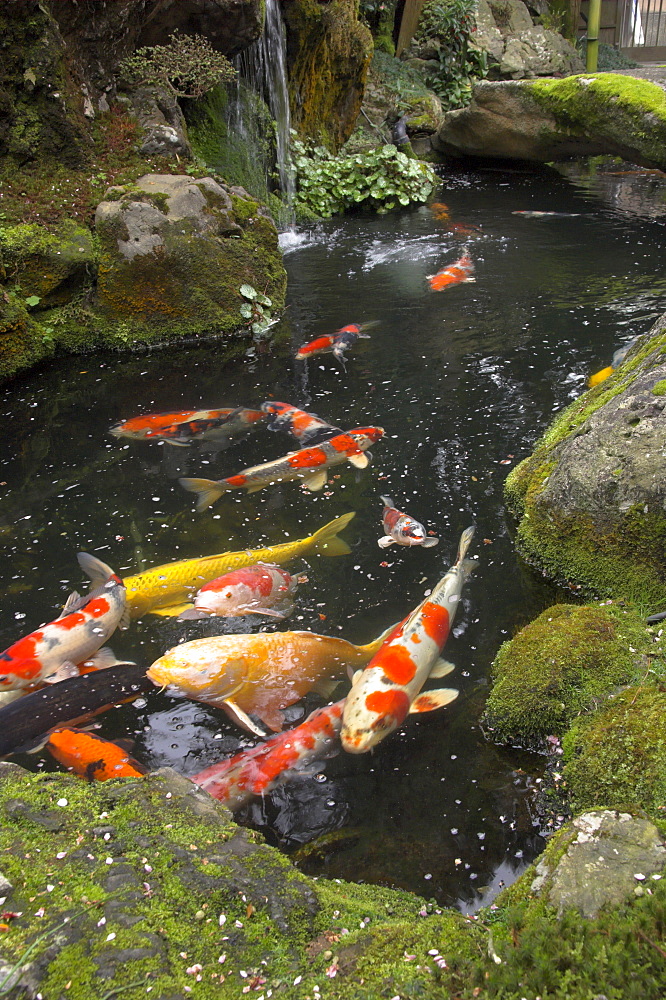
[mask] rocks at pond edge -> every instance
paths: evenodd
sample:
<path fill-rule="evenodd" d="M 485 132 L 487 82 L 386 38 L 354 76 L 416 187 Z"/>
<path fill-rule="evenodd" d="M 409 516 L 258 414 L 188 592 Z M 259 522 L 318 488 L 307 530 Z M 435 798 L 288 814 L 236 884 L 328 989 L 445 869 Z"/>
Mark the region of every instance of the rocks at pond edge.
<path fill-rule="evenodd" d="M 666 92 L 655 83 L 612 72 L 527 81 L 481 81 L 475 85 L 470 106 L 447 113 L 439 130 L 431 139 L 433 150 L 447 157 L 476 156 L 546 162 L 580 156 L 609 154 L 647 167 L 666 168 Z"/>

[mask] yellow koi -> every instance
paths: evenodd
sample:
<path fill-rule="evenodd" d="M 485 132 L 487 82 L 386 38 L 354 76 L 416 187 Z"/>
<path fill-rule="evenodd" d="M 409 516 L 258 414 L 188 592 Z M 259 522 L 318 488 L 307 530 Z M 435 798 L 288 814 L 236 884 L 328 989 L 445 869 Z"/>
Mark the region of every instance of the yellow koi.
<path fill-rule="evenodd" d="M 348 554 L 351 548 L 337 535 L 352 521 L 355 511 L 338 517 L 307 537 L 263 548 L 227 552 L 163 564 L 125 578 L 126 602 L 131 620 L 137 619 L 148 613 L 165 616 L 175 616 L 192 607 L 192 598 L 204 584 L 227 572 L 262 562 L 281 564 L 311 553 L 332 556 Z M 85 572 L 89 572 L 88 565 L 81 565 Z"/>

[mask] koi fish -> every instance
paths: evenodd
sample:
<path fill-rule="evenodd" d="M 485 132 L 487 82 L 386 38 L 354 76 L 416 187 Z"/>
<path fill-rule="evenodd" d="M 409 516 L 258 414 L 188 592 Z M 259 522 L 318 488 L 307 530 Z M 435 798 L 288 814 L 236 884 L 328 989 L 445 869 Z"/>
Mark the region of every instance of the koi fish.
<path fill-rule="evenodd" d="M 56 760 L 69 770 L 90 781 L 103 781 L 120 777 L 143 777 L 147 770 L 116 744 L 93 734 L 76 729 L 62 728 L 51 732 L 45 746 Z"/>
<path fill-rule="evenodd" d="M 623 363 L 631 349 L 640 337 L 633 337 L 631 341 L 616 351 L 613 355 L 610 366 L 602 369 L 589 377 L 587 383 L 588 387 L 591 388 L 603 382 Z"/>
<path fill-rule="evenodd" d="M 457 698 L 458 690 L 446 688 L 420 693 L 426 679 L 443 677 L 455 668 L 438 657 L 446 641 L 459 603 L 462 588 L 476 563 L 464 558 L 474 533 L 474 526 L 462 532 L 456 561 L 425 600 L 400 624 L 364 670 L 356 675 L 345 703 L 341 736 L 343 748 L 351 753 L 365 753 L 399 726 L 409 713 L 430 711 L 448 704 Z"/>
<path fill-rule="evenodd" d="M 362 331 L 375 324 L 350 324 L 330 334 L 323 336 L 301 346 L 296 355 L 296 360 L 304 360 L 317 354 L 333 352 L 338 360 L 342 359 L 344 351 L 348 349 L 360 338 L 369 339 L 370 335 Z"/>
<path fill-rule="evenodd" d="M 110 428 L 110 433 L 116 437 L 125 437 L 135 440 L 160 440 L 175 446 L 186 447 L 194 440 L 205 440 L 221 442 L 256 429 L 258 422 L 266 419 L 261 411 L 238 407 L 207 410 L 189 410 L 139 416 L 118 423 Z"/>
<path fill-rule="evenodd" d="M 424 526 L 409 515 L 398 511 L 389 497 L 384 496 L 380 498 L 384 504 L 384 509 L 382 515 L 382 524 L 386 534 L 378 540 L 378 545 L 382 548 L 386 548 L 393 544 L 409 546 L 419 545 L 425 548 L 437 546 L 440 539 L 433 537 L 428 537 Z"/>
<path fill-rule="evenodd" d="M 77 665 L 93 656 L 120 624 L 122 628 L 128 620 L 124 582 L 108 567 L 87 553 L 80 553 L 79 561 L 95 568 L 99 585 L 83 598 L 76 591 L 70 595 L 59 617 L 19 640 L 0 654 L 0 691 L 18 690 L 35 687 L 41 683 L 51 684 L 79 674 Z"/>
<path fill-rule="evenodd" d="M 451 285 L 460 283 L 476 281 L 473 276 L 474 266 L 471 257 L 465 252 L 458 260 L 444 269 L 431 276 L 426 276 L 432 291 L 439 291 Z"/>
<path fill-rule="evenodd" d="M 276 460 L 246 469 L 240 473 L 219 481 L 196 478 L 179 478 L 179 483 L 187 490 L 197 494 L 197 510 L 203 510 L 215 503 L 226 491 L 238 488 L 246 488 L 248 493 L 253 493 L 275 483 L 301 479 L 308 490 L 315 491 L 322 489 L 328 479 L 327 469 L 347 461 L 358 468 L 366 468 L 370 459 L 365 453 L 372 443 L 380 439 L 384 433 L 383 428 L 371 426 L 351 430 L 334 436 L 316 445 L 301 449 Z"/>
<path fill-rule="evenodd" d="M 583 213 L 574 213 L 551 211 L 521 210 L 512 211 L 512 214 L 521 216 L 524 218 L 540 218 L 563 217 L 578 217 Z"/>
<path fill-rule="evenodd" d="M 262 795 L 272 789 L 278 781 L 313 761 L 326 757 L 338 742 L 345 698 L 335 703 L 314 711 L 299 726 L 274 736 L 251 749 L 208 767 L 191 777 L 191 780 L 232 810 L 238 809 L 254 796 Z"/>
<path fill-rule="evenodd" d="M 448 221 L 449 217 L 449 208 L 443 203 L 432 203 L 430 206 L 430 210 L 434 218 L 439 221 Z"/>
<path fill-rule="evenodd" d="M 296 558 L 312 553 L 330 556 L 348 555 L 351 549 L 338 535 L 356 515 L 354 511 L 333 519 L 310 536 L 267 547 L 221 553 L 159 565 L 124 579 L 130 618 L 137 619 L 148 613 L 164 616 L 175 616 L 192 606 L 192 596 L 205 584 L 226 572 L 261 562 L 282 564 Z M 87 564 L 81 567 L 90 574 Z M 93 575 L 93 582 L 97 582 L 97 576 Z"/>
<path fill-rule="evenodd" d="M 460 223 L 453 223 L 448 226 L 448 231 L 456 236 L 464 238 L 482 235 L 482 230 L 478 227 Z"/>
<path fill-rule="evenodd" d="M 257 563 L 251 566 L 232 571 L 204 585 L 196 595 L 193 608 L 185 611 L 177 617 L 182 620 L 255 614 L 265 615 L 280 619 L 286 617 L 293 609 L 294 604 L 292 595 L 299 583 L 307 581 L 307 577 L 295 578 L 275 564 Z"/>
<path fill-rule="evenodd" d="M 180 643 L 156 660 L 147 671 L 147 676 L 156 686 L 166 687 L 173 693 L 223 709 L 238 726 L 258 735 L 265 735 L 248 716 L 253 715 L 276 733 L 282 730 L 284 721 L 283 710 L 298 701 L 312 689 L 327 698 L 346 670 L 362 666 L 371 659 L 386 639 L 388 632 L 366 645 L 355 645 L 342 639 L 303 631 L 220 635 Z"/>
<path fill-rule="evenodd" d="M 297 408 L 289 404 L 275 401 L 266 401 L 261 404 L 262 411 L 267 414 L 268 424 L 268 429 L 272 431 L 285 431 L 290 433 L 304 446 L 318 443 L 343 432 L 340 428 L 330 424 L 320 418 L 316 415 Z"/>
<path fill-rule="evenodd" d="M 26 694 L 17 701 L 0 709 L 0 758 L 34 743 L 53 726 L 68 723 L 72 725 L 83 723 L 93 716 L 124 702 L 131 701 L 148 692 L 154 692 L 154 687 L 145 675 L 145 665 L 141 666 L 131 663 L 123 663 L 105 670 L 71 678 Z"/>

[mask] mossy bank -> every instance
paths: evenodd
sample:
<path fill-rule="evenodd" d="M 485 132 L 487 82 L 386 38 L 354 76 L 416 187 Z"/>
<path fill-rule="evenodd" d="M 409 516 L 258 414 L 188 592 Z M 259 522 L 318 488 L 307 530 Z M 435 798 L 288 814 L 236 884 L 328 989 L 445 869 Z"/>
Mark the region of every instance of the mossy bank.
<path fill-rule="evenodd" d="M 664 554 L 666 547 L 666 422 L 663 417 L 666 400 L 660 389 L 666 374 L 666 316 L 662 316 L 648 333 L 635 343 L 623 364 L 603 382 L 588 391 L 559 414 L 528 456 L 510 473 L 505 486 L 506 503 L 517 519 L 516 545 L 519 552 L 545 575 L 588 593 L 640 602 L 645 609 L 658 609 L 663 602 L 666 573 Z"/>
<path fill-rule="evenodd" d="M 640 995 L 655 1000 L 666 985 L 666 971 L 646 939 L 657 940 L 666 897 L 659 882 L 642 899 L 632 899 L 593 922 L 572 913 L 559 917 L 547 896 L 536 903 L 531 871 L 501 904 L 470 920 L 403 891 L 306 878 L 255 833 L 236 827 L 227 811 L 184 778 L 167 769 L 140 780 L 124 779 L 92 785 L 67 775 L 31 774 L 8 763 L 0 766 L 1 848 L 6 929 L 2 939 L 3 980 L 12 997 L 83 1000 L 110 998 L 120 992 L 131 1000 L 150 995 L 166 998 L 237 998 L 243 994 L 303 1000 L 371 1000 L 399 996 L 401 1000 L 527 996 L 540 976 L 541 996 L 587 1000 L 593 980 L 614 1000 Z M 602 983 L 590 960 L 598 958 L 602 947 L 606 956 Z M 621 958 L 629 938 L 635 973 Z M 560 858 L 572 837 L 567 834 L 554 853 Z M 657 846 L 652 848 L 654 870 L 663 862 Z"/>

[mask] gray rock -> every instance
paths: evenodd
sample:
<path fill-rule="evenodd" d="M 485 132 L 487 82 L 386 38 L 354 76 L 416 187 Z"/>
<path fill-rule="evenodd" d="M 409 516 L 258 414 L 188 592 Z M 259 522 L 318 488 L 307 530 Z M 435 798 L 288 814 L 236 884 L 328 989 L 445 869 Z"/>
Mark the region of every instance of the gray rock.
<path fill-rule="evenodd" d="M 597 915 L 602 906 L 619 904 L 631 896 L 638 885 L 649 880 L 651 875 L 660 873 L 666 863 L 666 850 L 656 827 L 649 821 L 625 813 L 603 810 L 584 813 L 576 818 L 572 824 L 576 836 L 554 870 L 548 893 L 549 902 L 561 913 L 566 909 L 574 906 L 584 917 L 592 918 Z"/>
<path fill-rule="evenodd" d="M 582 72 L 584 68 L 582 60 L 572 45 L 556 32 L 547 30 L 540 26 L 533 26 L 517 35 L 508 39 L 499 67 L 501 76 L 516 79 L 527 77 L 549 76 L 555 74 L 569 75 L 573 73 Z"/>
<path fill-rule="evenodd" d="M 527 31 L 533 27 L 532 19 L 525 4 L 520 0 L 489 0 L 489 6 L 496 25 L 504 37 L 509 37 Z"/>
<path fill-rule="evenodd" d="M 158 155 L 191 159 L 192 152 L 188 137 L 185 120 L 175 95 L 163 88 L 155 89 L 140 87 L 133 90 L 130 95 L 130 106 L 142 129 L 142 135 L 139 150 L 145 157 Z"/>
<path fill-rule="evenodd" d="M 490 62 L 499 63 L 503 55 L 505 43 L 504 37 L 497 26 L 488 0 L 478 0 L 476 15 L 476 29 L 472 41 L 472 47 L 487 52 Z"/>
<path fill-rule="evenodd" d="M 579 93 L 571 94 L 571 78 L 555 82 L 546 90 L 529 81 L 482 81 L 474 87 L 472 101 L 468 107 L 447 113 L 439 130 L 432 138 L 432 146 L 437 152 L 450 156 L 486 156 L 544 162 L 586 155 L 614 155 L 644 166 L 666 168 L 666 118 L 653 111 L 643 93 L 639 100 L 620 74 L 604 74 L 597 86 L 594 76 L 581 75 L 575 78 Z M 663 101 L 662 90 L 653 84 L 655 110 Z M 609 93 L 608 85 L 612 80 L 617 94 Z M 560 83 L 564 86 L 562 94 L 557 90 Z M 521 72 L 516 61 L 514 72 Z"/>

